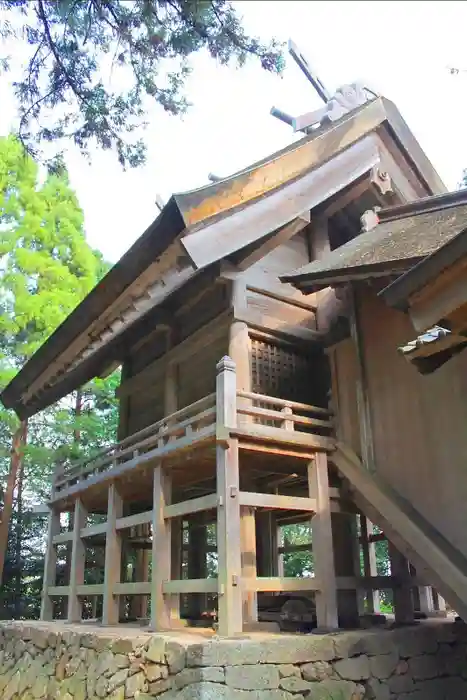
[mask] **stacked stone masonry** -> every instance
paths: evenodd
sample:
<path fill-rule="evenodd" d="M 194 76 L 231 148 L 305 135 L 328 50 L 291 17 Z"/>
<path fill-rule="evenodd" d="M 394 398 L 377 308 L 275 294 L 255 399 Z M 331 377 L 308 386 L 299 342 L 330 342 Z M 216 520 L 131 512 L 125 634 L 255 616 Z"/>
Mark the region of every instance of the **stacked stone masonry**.
<path fill-rule="evenodd" d="M 92 631 L 58 624 L 4 624 L 0 629 L 0 700 L 125 700 L 131 698 L 139 700 L 271 700 L 458 700 L 467 697 L 467 625 L 446 622 L 390 631 L 384 630 L 326 635 L 280 636 L 262 636 L 232 640 L 192 638 L 187 634 L 176 637 L 134 633 L 126 638 L 120 628 L 118 636 L 107 635 L 105 629 Z"/>

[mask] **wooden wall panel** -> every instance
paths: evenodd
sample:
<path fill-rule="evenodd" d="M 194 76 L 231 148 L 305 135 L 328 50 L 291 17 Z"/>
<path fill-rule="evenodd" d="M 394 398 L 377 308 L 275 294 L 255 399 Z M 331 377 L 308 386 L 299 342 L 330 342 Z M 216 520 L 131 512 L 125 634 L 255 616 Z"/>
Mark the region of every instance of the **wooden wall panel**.
<path fill-rule="evenodd" d="M 356 384 L 358 375 L 356 354 L 353 342 L 350 338 L 331 348 L 329 353 L 332 381 L 332 407 L 335 414 L 336 430 L 337 437 L 351 447 L 360 456 L 360 432 L 357 405 L 357 397 Z"/>
<path fill-rule="evenodd" d="M 243 275 L 246 283 L 252 286 L 273 291 L 283 296 L 302 300 L 310 304 L 314 303 L 313 296 L 305 296 L 291 285 L 280 282 L 279 276 L 290 272 L 310 262 L 310 252 L 307 229 L 305 231 L 295 235 L 292 239 L 276 248 L 246 270 Z"/>
<path fill-rule="evenodd" d="M 467 556 L 467 351 L 452 359 L 432 375 L 422 376 L 397 352 L 397 347 L 416 336 L 406 314 L 388 308 L 370 289 L 360 291 L 359 304 L 370 400 L 372 427 L 374 439 L 376 468 L 395 489 L 408 500 L 446 537 Z"/>
<path fill-rule="evenodd" d="M 178 386 L 179 406 L 182 407 L 190 404 L 214 391 L 216 386 L 216 365 L 222 357 L 226 355 L 228 350 L 228 334 L 212 342 L 207 338 L 205 349 L 189 357 L 178 365 Z"/>

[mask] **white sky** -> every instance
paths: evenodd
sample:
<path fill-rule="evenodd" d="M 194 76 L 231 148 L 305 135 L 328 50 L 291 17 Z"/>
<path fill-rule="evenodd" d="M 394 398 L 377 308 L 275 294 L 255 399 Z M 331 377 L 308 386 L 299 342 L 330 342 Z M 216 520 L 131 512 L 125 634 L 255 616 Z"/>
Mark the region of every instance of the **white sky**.
<path fill-rule="evenodd" d="M 467 163 L 467 72 L 452 77 L 447 69 L 451 65 L 467 70 L 467 47 L 465 41 L 467 2 L 390 2 L 243 0 L 236 4 L 244 17 L 246 30 L 263 37 L 294 38 L 330 91 L 347 82 L 362 81 L 394 101 L 448 187 L 455 188 Z M 208 56 L 200 55 L 193 60 L 195 70 L 188 87 L 189 98 L 194 105 L 184 120 L 168 116 L 158 107 L 147 117 L 151 124 L 146 133 L 149 149 L 148 165 L 135 171 L 123 172 L 112 154 L 94 151 L 90 165 L 75 150 L 69 153 L 67 159 L 71 180 L 85 213 L 88 239 L 111 261 L 116 261 L 158 214 L 154 201 L 158 192 L 165 200 L 174 192 L 206 185 L 208 172 L 225 176 L 290 143 L 294 138 L 291 129 L 268 114 L 272 104 L 294 115 L 320 107 L 320 100 L 291 58 L 282 78 L 269 75 L 253 62 L 241 70 L 218 67 Z M 14 123 L 15 110 L 9 87 L 5 82 L 0 85 L 0 134 L 6 134 Z"/>

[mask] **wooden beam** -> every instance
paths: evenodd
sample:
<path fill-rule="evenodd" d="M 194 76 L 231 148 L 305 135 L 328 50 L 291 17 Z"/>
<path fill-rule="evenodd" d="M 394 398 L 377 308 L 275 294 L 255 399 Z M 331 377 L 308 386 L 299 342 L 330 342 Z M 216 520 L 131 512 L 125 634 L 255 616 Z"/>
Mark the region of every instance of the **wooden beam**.
<path fill-rule="evenodd" d="M 242 586 L 245 590 L 267 592 L 279 592 L 314 591 L 318 594 L 319 590 L 319 584 L 317 578 L 298 578 L 276 577 L 263 577 L 254 579 L 252 578 L 242 579 Z"/>
<path fill-rule="evenodd" d="M 117 519 L 116 524 L 116 529 L 119 530 L 136 527 L 144 524 L 151 523 L 153 518 L 153 511 L 146 511 L 141 513 L 136 514 Z"/>
<path fill-rule="evenodd" d="M 65 531 L 67 532 L 62 532 L 53 536 L 53 540 L 52 541 L 53 545 L 57 545 L 72 542 L 73 538 L 73 531 Z"/>
<path fill-rule="evenodd" d="M 115 584 L 113 591 L 114 595 L 124 596 L 129 595 L 150 595 L 152 586 L 151 582 L 143 582 L 131 582 L 119 583 Z"/>
<path fill-rule="evenodd" d="M 316 512 L 317 507 L 317 503 L 315 499 L 300 497 L 271 494 L 240 491 L 239 496 L 239 502 L 241 506 L 255 507 L 277 509 Z"/>
<path fill-rule="evenodd" d="M 104 595 L 104 584 L 86 584 L 76 586 L 76 595 L 84 597 L 91 596 Z"/>
<path fill-rule="evenodd" d="M 164 517 L 169 519 L 216 508 L 217 504 L 217 494 L 211 494 L 201 497 L 187 500 L 182 502 L 169 505 L 165 507 Z"/>
<path fill-rule="evenodd" d="M 317 453 L 313 461 L 308 466 L 309 498 L 316 500 L 316 512 L 311 522 L 313 548 L 315 559 L 315 570 L 320 589 L 316 596 L 316 609 L 318 626 L 327 629 L 338 628 L 337 595 L 331 517 L 329 490 L 328 463 L 326 453 Z"/>
<path fill-rule="evenodd" d="M 350 325 L 351 329 L 351 336 L 355 347 L 357 362 L 357 379 L 356 383 L 357 395 L 357 409 L 359 421 L 360 437 L 360 448 L 362 457 L 362 461 L 366 469 L 371 472 L 375 472 L 375 464 L 374 445 L 371 418 L 371 409 L 368 388 L 368 381 L 367 376 L 363 333 L 360 321 L 358 292 L 353 284 L 350 291 L 351 297 Z"/>
<path fill-rule="evenodd" d="M 247 506 L 242 506 L 240 501 L 241 550 L 241 571 L 242 581 L 249 579 L 255 579 L 257 575 L 256 529 L 255 522 L 255 508 Z M 242 594 L 243 624 L 258 622 L 258 608 L 256 592 L 244 590 Z"/>
<path fill-rule="evenodd" d="M 88 513 L 79 497 L 75 502 L 74 507 L 72 541 L 71 557 L 69 591 L 67 617 L 67 621 L 71 623 L 80 622 L 82 617 L 82 609 L 81 602 L 77 593 L 77 587 L 85 584 L 84 583 L 85 563 L 86 551 L 85 543 L 81 537 L 81 530 L 85 527 Z"/>
<path fill-rule="evenodd" d="M 120 570 L 122 551 L 122 547 L 121 538 L 116 528 L 116 523 L 117 519 L 122 517 L 123 511 L 123 502 L 115 483 L 109 485 L 108 494 L 108 505 L 105 553 L 103 606 L 102 625 L 116 625 L 119 621 L 119 604 L 117 599 L 114 594 L 115 585 L 120 582 Z"/>
<path fill-rule="evenodd" d="M 267 236 L 248 246 L 244 249 L 244 253 L 240 252 L 238 255 L 237 264 L 238 268 L 243 271 L 256 263 L 278 246 L 285 243 L 302 230 L 310 223 L 310 212 L 309 210 L 272 232 Z"/>
<path fill-rule="evenodd" d="M 256 424 L 250 426 L 241 426 L 231 431 L 232 436 L 242 439 L 247 438 L 254 440 L 260 440 L 309 449 L 327 451 L 331 451 L 333 447 L 334 443 L 333 439 L 308 433 L 293 431 L 289 431 L 278 428 Z"/>
<path fill-rule="evenodd" d="M 165 595 L 183 594 L 181 595 L 192 593 L 196 594 L 209 593 L 217 593 L 219 590 L 218 578 L 207 578 L 205 579 L 170 580 L 163 583 L 163 591 Z"/>
<path fill-rule="evenodd" d="M 411 624 L 414 620 L 414 607 L 411 587 L 409 563 L 405 556 L 390 542 L 388 542 L 388 548 L 391 567 L 391 574 L 394 579 L 398 581 L 398 585 L 393 588 L 393 599 L 395 618 L 396 623 L 403 624 Z"/>
<path fill-rule="evenodd" d="M 170 504 L 172 493 L 171 478 L 166 470 L 161 464 L 154 468 L 153 497 L 153 514 L 152 571 L 151 596 L 151 630 L 158 631 L 171 628 L 171 616 L 170 600 L 163 594 L 163 583 L 171 579 L 171 530 L 170 521 L 164 518 L 165 508 Z"/>
<path fill-rule="evenodd" d="M 373 525 L 363 513 L 360 517 L 361 542 L 363 557 L 363 567 L 365 577 L 377 576 L 377 569 L 375 543 L 370 541 L 369 534 L 373 535 Z M 378 590 L 371 590 L 367 592 L 367 605 L 370 613 L 380 613 L 380 598 Z"/>
<path fill-rule="evenodd" d="M 69 586 L 53 586 L 48 588 L 48 596 L 51 597 L 67 597 L 69 594 Z"/>
<path fill-rule="evenodd" d="M 219 635 L 227 637 L 242 633 L 242 593 L 240 585 L 241 569 L 241 557 L 240 544 L 241 538 L 239 492 L 239 453 L 237 440 L 231 438 L 218 442 L 216 449 L 216 476 L 218 501 L 217 524 L 217 543 L 218 549 L 219 595 L 218 607 L 219 617 Z M 236 380 L 235 365 L 230 358 L 224 358 L 217 366 L 217 381 L 216 385 L 217 405 L 216 431 L 221 437 L 234 427 L 236 422 Z"/>
<path fill-rule="evenodd" d="M 80 536 L 82 539 L 89 538 L 99 535 L 106 534 L 107 530 L 107 522 L 97 524 L 88 526 L 81 529 Z"/>
<path fill-rule="evenodd" d="M 52 507 L 49 512 L 47 540 L 44 569 L 41 608 L 40 617 L 41 621 L 49 621 L 53 619 L 53 602 L 51 599 L 50 589 L 54 586 L 56 579 L 56 571 L 57 555 L 55 547 L 53 543 L 54 538 L 60 533 L 60 514 L 58 510 Z"/>

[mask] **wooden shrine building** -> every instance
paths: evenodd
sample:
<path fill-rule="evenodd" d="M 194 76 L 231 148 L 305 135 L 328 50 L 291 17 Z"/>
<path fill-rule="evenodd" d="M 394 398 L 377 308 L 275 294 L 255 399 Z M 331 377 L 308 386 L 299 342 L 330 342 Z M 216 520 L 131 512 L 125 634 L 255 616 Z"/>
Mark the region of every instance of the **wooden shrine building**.
<path fill-rule="evenodd" d="M 379 292 L 467 226 L 467 197 L 441 195 L 439 210 L 423 203 L 446 190 L 394 105 L 382 97 L 365 97 L 357 107 L 320 116 L 319 123 L 299 118 L 306 135 L 283 150 L 241 172 L 203 188 L 171 198 L 151 226 L 24 367 L 2 394 L 2 402 L 24 420 L 93 378 L 122 365 L 118 443 L 83 463 L 59 465 L 52 484 L 48 545 L 44 577 L 42 619 L 61 615 L 78 622 L 91 599 L 98 602 L 94 611 L 108 625 L 147 615 L 154 630 L 180 625 L 180 616 L 198 620 L 206 610 L 216 608 L 220 635 L 234 635 L 256 623 L 260 609 L 291 596 L 310 601 L 316 625 L 323 628 L 358 625 L 362 611 L 374 609 L 378 589 L 394 589 L 397 619 L 411 620 L 414 606 L 426 611 L 442 605 L 442 595 L 460 615 L 467 615 L 467 512 L 464 507 L 467 485 L 464 466 L 467 395 L 459 375 L 467 356 L 460 354 L 430 377 L 422 377 L 396 349 L 415 334 L 406 312 L 390 308 Z M 302 520 L 310 521 L 315 575 L 296 579 L 281 576 L 278 527 Z M 373 542 L 383 537 L 390 538 L 392 576 L 376 575 Z M 59 576 L 56 562 L 68 552 L 68 567 Z M 90 573 L 90 552 L 102 563 Z"/>

